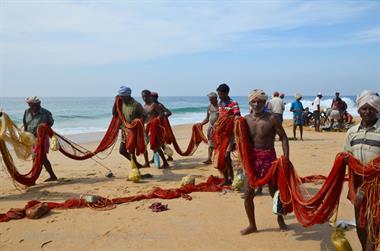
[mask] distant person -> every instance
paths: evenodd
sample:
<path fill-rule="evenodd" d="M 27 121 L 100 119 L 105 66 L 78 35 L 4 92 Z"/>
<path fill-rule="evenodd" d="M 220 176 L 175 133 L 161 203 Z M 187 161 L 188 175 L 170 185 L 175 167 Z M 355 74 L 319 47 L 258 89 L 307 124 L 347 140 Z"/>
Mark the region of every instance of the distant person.
<path fill-rule="evenodd" d="M 358 112 L 361 118 L 360 124 L 353 126 L 347 131 L 345 144 L 344 146 L 344 150 L 350 153 L 364 165 L 368 164 L 374 159 L 380 156 L 380 121 L 377 115 L 380 110 L 380 97 L 373 92 L 369 91 L 363 91 L 357 99 Z M 361 207 L 366 206 L 362 200 L 354 204 L 356 224 L 356 231 L 360 241 L 363 250 L 370 251 L 375 251 L 376 247 L 376 243 L 372 242 L 368 235 L 369 226 L 375 224 L 373 217 L 366 216 L 367 221 L 365 227 L 360 227 L 360 211 Z M 362 186 L 366 179 L 353 173 L 354 183 L 354 187 L 356 194 L 360 188 L 362 191 L 367 188 Z M 372 193 L 378 193 L 378 191 L 365 191 L 364 197 Z M 375 232 L 375 236 L 379 236 L 379 226 L 374 228 Z M 372 213 L 378 216 L 380 212 L 373 212 Z M 350 197 L 350 200 L 354 202 L 354 198 Z M 372 203 L 379 203 L 375 201 Z"/>
<path fill-rule="evenodd" d="M 343 115 L 343 120 L 345 124 L 346 122 L 346 125 L 349 125 L 353 123 L 353 118 L 351 114 L 346 111 L 348 110 L 346 110 Z"/>
<path fill-rule="evenodd" d="M 320 132 L 320 119 L 321 111 L 320 102 L 322 97 L 323 97 L 321 92 L 319 92 L 314 100 L 312 104 L 313 106 L 313 110 L 314 122 L 315 130 L 316 132 Z"/>
<path fill-rule="evenodd" d="M 297 140 L 296 134 L 296 130 L 297 126 L 299 127 L 300 131 L 300 139 L 303 140 L 303 125 L 304 123 L 303 118 L 303 114 L 304 110 L 302 102 L 301 103 L 302 95 L 298 93 L 295 96 L 295 102 L 294 100 L 291 104 L 290 111 L 293 112 L 293 136 L 294 140 Z"/>
<path fill-rule="evenodd" d="M 240 116 L 240 109 L 237 101 L 231 99 L 229 95 L 230 88 L 227 84 L 223 83 L 223 84 L 219 85 L 216 91 L 217 91 L 220 100 L 218 104 L 219 112 L 219 118 L 228 117 L 233 117 Z M 234 147 L 235 143 L 235 139 L 232 134 L 227 150 L 225 154 L 226 165 L 227 165 L 226 169 L 224 172 L 224 185 L 231 185 L 234 178 L 234 176 L 231 157 L 231 153 Z M 218 123 L 219 119 L 218 121 L 215 123 Z"/>
<path fill-rule="evenodd" d="M 340 94 L 341 93 L 337 92 L 335 93 L 335 97 L 332 102 L 331 107 L 331 111 L 330 116 L 329 116 L 331 120 L 330 129 L 332 129 L 334 125 L 334 121 L 337 120 L 339 129 L 342 129 L 343 125 L 343 115 L 345 112 L 347 108 L 347 104 L 340 98 Z"/>
<path fill-rule="evenodd" d="M 115 103 L 112 110 L 113 116 L 119 116 L 117 111 L 118 109 L 121 111 L 122 115 L 127 123 L 131 123 L 134 119 L 139 119 L 143 122 L 145 121 L 146 115 L 145 111 L 142 105 L 134 99 L 131 95 L 132 91 L 129 87 L 125 86 L 121 86 L 118 91 L 117 97 L 118 95 L 121 99 L 121 102 L 117 104 Z M 119 153 L 132 162 L 132 159 L 140 169 L 141 165 L 137 163 L 135 152 L 129 152 L 126 148 L 126 140 L 129 133 L 129 129 L 125 127 L 124 123 L 120 123 L 120 129 L 122 130 L 122 134 L 121 141 L 119 149 Z M 120 106 L 117 109 L 116 105 Z"/>
<path fill-rule="evenodd" d="M 24 130 L 32 134 L 37 138 L 37 130 L 38 126 L 45 123 L 49 125 L 50 127 L 53 126 L 54 122 L 51 112 L 41 106 L 41 102 L 39 98 L 35 96 L 26 98 L 26 102 L 29 106 L 29 108 L 25 110 L 23 117 L 23 122 Z M 46 135 L 43 142 L 44 146 L 43 149 L 45 154 L 43 154 L 44 158 L 41 161 L 42 165 L 44 166 L 50 177 L 44 181 L 46 182 L 58 180 L 53 170 L 50 162 L 48 158 L 47 159 L 47 154 L 49 150 L 49 137 L 50 136 Z M 33 151 L 35 151 L 35 147 L 33 147 Z M 35 155 L 33 154 L 33 160 Z"/>
<path fill-rule="evenodd" d="M 284 100 L 285 95 L 284 93 L 280 93 L 279 97 L 283 100 Z M 286 105 L 286 102 L 284 101 L 284 105 Z"/>
<path fill-rule="evenodd" d="M 214 92 L 212 92 L 207 95 L 210 103 L 207 109 L 207 111 L 206 118 L 201 122 L 202 126 L 208 123 L 209 123 L 208 130 L 207 128 L 208 148 L 208 159 L 202 163 L 206 164 L 211 164 L 212 162 L 212 156 L 215 145 L 214 146 L 214 141 L 213 137 L 215 121 L 216 122 L 219 116 L 217 94 Z"/>
<path fill-rule="evenodd" d="M 249 139 L 253 148 L 252 151 L 252 155 L 254 162 L 255 173 L 259 179 L 263 178 L 268 172 L 272 164 L 272 162 L 276 160 L 276 154 L 274 146 L 275 135 L 279 134 L 282 144 L 282 148 L 285 156 L 289 159 L 289 145 L 287 136 L 282 126 L 276 118 L 272 114 L 264 112 L 264 106 L 268 97 L 263 90 L 255 90 L 250 92 L 248 99 L 253 112 L 245 117 L 249 131 Z M 244 206 L 249 222 L 248 227 L 239 232 L 244 235 L 257 232 L 257 228 L 255 218 L 255 208 L 254 203 L 255 191 L 246 178 L 244 196 Z M 282 215 L 277 215 L 277 220 L 280 230 L 284 231 L 288 229 L 286 224 Z M 270 181 L 268 184 L 271 196 L 273 197 L 278 187 L 277 181 Z"/>
<path fill-rule="evenodd" d="M 283 113 L 285 109 L 285 106 L 283 101 L 279 96 L 279 92 L 275 91 L 272 98 L 269 102 L 268 107 L 270 111 L 279 121 L 282 125 L 283 119 Z"/>
<path fill-rule="evenodd" d="M 303 120 L 304 124 L 302 125 L 306 125 L 308 126 L 310 125 L 310 121 L 314 120 L 313 119 L 313 114 L 310 112 L 309 107 L 307 107 L 304 109 L 303 116 Z"/>

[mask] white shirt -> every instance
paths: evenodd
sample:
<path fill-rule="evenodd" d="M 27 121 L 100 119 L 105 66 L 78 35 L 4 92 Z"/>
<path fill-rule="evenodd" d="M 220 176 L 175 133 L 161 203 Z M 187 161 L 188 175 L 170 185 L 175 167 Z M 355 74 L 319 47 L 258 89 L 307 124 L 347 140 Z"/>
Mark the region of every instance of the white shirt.
<path fill-rule="evenodd" d="M 318 110 L 318 104 L 320 107 L 320 98 L 317 96 L 313 102 L 313 108 L 314 112 L 316 110 Z"/>
<path fill-rule="evenodd" d="M 278 97 L 273 97 L 269 102 L 269 108 L 272 113 L 281 114 L 283 114 L 285 107 L 284 103 L 282 99 Z"/>

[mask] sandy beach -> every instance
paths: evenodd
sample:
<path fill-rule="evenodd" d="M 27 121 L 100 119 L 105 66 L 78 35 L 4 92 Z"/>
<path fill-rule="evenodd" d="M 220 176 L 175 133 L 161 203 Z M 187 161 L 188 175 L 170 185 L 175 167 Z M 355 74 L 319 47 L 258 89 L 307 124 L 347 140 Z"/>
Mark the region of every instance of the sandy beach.
<path fill-rule="evenodd" d="M 104 211 L 96 211 L 88 208 L 64 210 L 53 210 L 46 216 L 37 220 L 24 219 L 0 223 L 0 250 L 189 250 L 334 250 L 330 240 L 332 228 L 328 223 L 305 228 L 298 224 L 293 214 L 284 217 L 291 230 L 284 232 L 279 231 L 275 216 L 272 212 L 272 201 L 266 189 L 264 195 L 255 198 L 257 226 L 260 232 L 241 237 L 239 231 L 248 224 L 240 192 L 204 193 L 191 193 L 193 200 L 178 199 L 168 200 L 152 199 L 118 205 L 114 210 Z M 153 174 L 153 178 L 134 183 L 127 181 L 130 163 L 119 154 L 117 143 L 111 154 L 100 162 L 111 169 L 115 178 L 105 178 L 106 170 L 92 160 L 76 161 L 67 158 L 58 152 L 50 152 L 49 158 L 60 181 L 56 182 L 42 183 L 48 176 L 44 169 L 35 186 L 23 190 L 16 189 L 4 167 L 0 171 L 0 212 L 5 212 L 10 208 L 24 207 L 27 201 L 34 199 L 45 201 L 63 201 L 69 198 L 77 198 L 83 194 L 93 194 L 111 198 L 129 196 L 149 192 L 153 187 L 172 188 L 179 187 L 182 177 L 192 174 L 196 176 L 196 183 L 204 181 L 211 175 L 220 175 L 213 165 L 202 164 L 207 155 L 207 145 L 202 144 L 192 157 L 181 157 L 176 154 L 170 168 L 163 171 L 154 167 L 142 169 L 142 174 L 147 173 Z M 307 128 L 304 133 L 304 141 L 290 141 L 290 157 L 300 176 L 319 174 L 327 175 L 333 163 L 336 154 L 342 150 L 345 134 L 341 132 L 327 132 L 315 133 L 313 129 Z M 353 207 L 346 198 L 348 184 L 344 184 L 339 211 L 339 219 L 350 220 L 354 218 Z M 69 137 L 80 142 L 88 149 L 95 149 L 101 134 L 78 135 Z M 174 126 L 175 135 L 182 147 L 186 147 L 191 131 L 190 125 Z M 354 250 L 359 250 L 360 246 L 355 230 L 349 230 L 346 236 Z M 154 213 L 148 208 L 154 202 L 168 204 L 169 211 Z M 25 172 L 30 169 L 31 163 L 16 161 L 18 167 Z M 288 137 L 292 137 L 292 128 L 288 120 L 285 126 Z M 278 156 L 282 154 L 280 142 L 276 141 L 276 148 Z M 319 185 L 309 184 L 310 191 L 316 192 Z"/>

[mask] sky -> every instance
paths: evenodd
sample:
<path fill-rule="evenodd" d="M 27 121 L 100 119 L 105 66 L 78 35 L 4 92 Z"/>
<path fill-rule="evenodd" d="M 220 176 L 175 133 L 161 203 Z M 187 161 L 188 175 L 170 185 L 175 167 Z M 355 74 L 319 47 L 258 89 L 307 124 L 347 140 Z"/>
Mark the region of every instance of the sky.
<path fill-rule="evenodd" d="M 216 89 L 219 84 L 226 83 L 231 87 L 231 96 L 246 96 L 251 89 L 260 88 L 270 93 L 276 90 L 292 95 L 297 92 L 307 95 L 314 95 L 320 91 L 327 96 L 339 91 L 344 95 L 356 95 L 364 89 L 380 91 L 380 1 L 374 1 L 215 1 L 40 1 L 0 0 L 0 97 L 53 96 L 114 96 L 121 85 L 132 87 L 132 95 L 139 95 L 141 90 L 148 89 L 159 92 L 160 96 L 202 96 Z"/>

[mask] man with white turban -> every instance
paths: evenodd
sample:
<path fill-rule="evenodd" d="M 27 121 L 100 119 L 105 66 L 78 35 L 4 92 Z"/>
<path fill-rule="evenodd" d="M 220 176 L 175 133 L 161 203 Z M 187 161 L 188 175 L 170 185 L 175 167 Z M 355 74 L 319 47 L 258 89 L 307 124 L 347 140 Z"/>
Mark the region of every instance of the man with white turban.
<path fill-rule="evenodd" d="M 380 120 L 377 116 L 380 109 L 380 96 L 376 93 L 371 91 L 365 90 L 357 97 L 358 114 L 359 113 L 362 120 L 359 124 L 350 128 L 347 132 L 344 150 L 350 153 L 365 165 L 375 158 L 380 156 Z M 375 250 L 375 244 L 371 242 L 370 238 L 368 238 L 368 222 L 366 227 L 362 228 L 359 223 L 360 219 L 359 220 L 361 202 L 355 203 L 354 202 L 357 233 L 362 246 L 363 250 Z M 354 185 L 356 194 L 362 193 L 360 188 L 363 182 L 363 178 L 354 174 Z"/>
<path fill-rule="evenodd" d="M 264 91 L 256 89 L 249 93 L 248 98 L 252 113 L 246 116 L 245 117 L 249 130 L 249 139 L 253 147 L 251 150 L 254 168 L 253 173 L 255 173 L 258 179 L 262 179 L 268 172 L 273 161 L 276 160 L 276 154 L 274 144 L 276 134 L 278 134 L 282 143 L 283 154 L 289 159 L 289 145 L 287 136 L 281 124 L 273 114 L 265 112 L 264 109 L 265 104 L 268 97 Z M 249 223 L 248 227 L 240 231 L 241 235 L 257 232 L 254 209 L 254 204 L 255 188 L 250 186 L 249 181 L 245 182 L 244 204 Z M 278 215 L 277 218 L 280 230 L 287 230 L 287 226 L 282 215 Z M 270 195 L 273 197 L 277 189 L 277 184 L 273 182 L 269 182 L 268 186 L 269 186 Z"/>
<path fill-rule="evenodd" d="M 118 105 L 121 112 L 124 118 L 127 123 L 131 123 L 135 119 L 141 119 L 144 121 L 146 115 L 143 106 L 132 97 L 131 96 L 132 91 L 129 87 L 125 86 L 121 86 L 118 91 L 117 96 L 121 97 L 121 101 Z M 121 143 L 119 149 L 119 153 L 125 157 L 129 160 L 133 159 L 136 164 L 141 167 L 136 160 L 135 153 L 129 153 L 126 148 L 126 139 L 128 135 L 128 130 L 122 122 L 119 129 L 122 129 L 122 134 Z M 113 116 L 118 116 L 117 108 L 115 103 L 113 107 Z"/>
<path fill-rule="evenodd" d="M 206 118 L 201 122 L 202 126 L 208 123 L 209 123 L 209 125 L 207 130 L 208 146 L 209 144 L 208 151 L 208 159 L 202 163 L 209 165 L 209 164 L 212 164 L 212 157 L 213 151 L 215 146 L 213 137 L 214 133 L 214 126 L 219 116 L 218 106 L 217 93 L 213 92 L 211 92 L 207 95 L 210 103 L 207 109 Z"/>
<path fill-rule="evenodd" d="M 39 98 L 35 96 L 31 96 L 26 99 L 26 102 L 29 106 L 29 108 L 25 110 L 24 114 L 23 119 L 24 130 L 32 134 L 37 138 L 37 130 L 38 126 L 44 123 L 49 124 L 47 125 L 52 126 L 54 122 L 51 112 L 46 109 L 41 107 L 41 102 Z M 47 135 L 44 140 L 44 146 L 43 148 L 46 154 L 44 154 L 45 158 L 41 161 L 46 170 L 50 176 L 45 182 L 49 181 L 53 181 L 58 180 L 52 168 L 51 164 L 46 155 L 49 149 L 49 138 Z"/>

